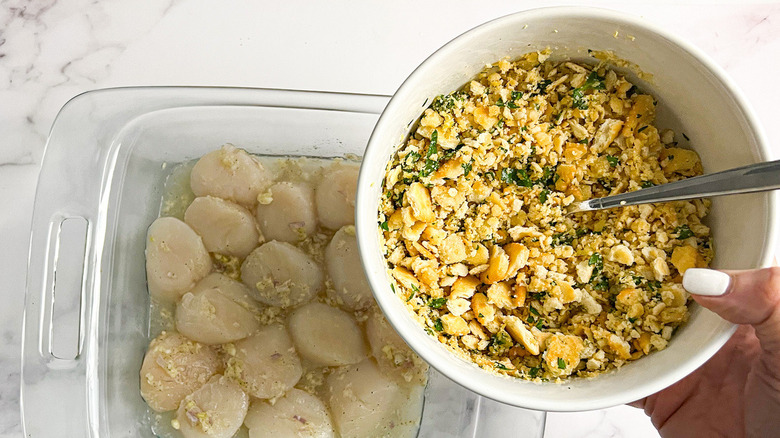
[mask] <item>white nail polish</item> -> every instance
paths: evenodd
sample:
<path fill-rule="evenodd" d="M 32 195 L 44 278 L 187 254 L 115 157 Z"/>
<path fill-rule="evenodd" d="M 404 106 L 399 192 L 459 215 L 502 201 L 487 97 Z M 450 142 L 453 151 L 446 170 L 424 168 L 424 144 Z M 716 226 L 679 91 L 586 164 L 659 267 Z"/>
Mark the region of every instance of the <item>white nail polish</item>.
<path fill-rule="evenodd" d="M 731 279 L 729 275 L 725 273 L 711 269 L 697 268 L 691 268 L 685 271 L 683 282 L 683 286 L 689 293 L 706 296 L 722 296 L 728 289 Z"/>

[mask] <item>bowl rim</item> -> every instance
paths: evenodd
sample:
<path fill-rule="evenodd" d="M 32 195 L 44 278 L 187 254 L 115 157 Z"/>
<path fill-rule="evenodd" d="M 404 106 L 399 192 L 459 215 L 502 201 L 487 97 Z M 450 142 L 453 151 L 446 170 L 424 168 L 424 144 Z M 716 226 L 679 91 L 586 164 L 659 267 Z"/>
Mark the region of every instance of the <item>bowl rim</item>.
<path fill-rule="evenodd" d="M 743 113 L 750 131 L 754 134 L 760 159 L 765 160 L 771 159 L 771 153 L 765 133 L 755 113 L 742 92 L 724 70 L 699 48 L 659 26 L 646 22 L 636 15 L 607 9 L 583 6 L 557 6 L 531 9 L 502 16 L 479 25 L 458 35 L 427 57 L 402 83 L 387 105 L 374 128 L 363 157 L 365 162 L 385 162 L 387 157 L 381 156 L 378 135 L 390 125 L 388 114 L 401 110 L 406 92 L 431 65 L 446 57 L 463 41 L 488 32 L 507 23 L 533 19 L 570 16 L 611 20 L 617 23 L 641 29 L 666 39 L 691 56 L 715 77 L 734 100 L 736 108 Z M 594 394 L 593 398 L 586 401 L 541 400 L 504 391 L 489 391 L 470 378 L 473 372 L 458 370 L 448 364 L 453 360 L 450 352 L 443 354 L 425 348 L 419 336 L 402 337 L 407 344 L 435 369 L 459 384 L 483 396 L 518 407 L 559 412 L 599 409 L 631 402 L 657 392 L 679 381 L 709 360 L 731 337 L 736 330 L 737 325 L 725 325 L 710 344 L 695 352 L 671 372 L 633 387 L 605 394 Z M 367 253 L 368 242 L 376 237 L 376 221 L 375 212 L 364 207 L 372 204 L 370 187 L 375 182 L 365 167 L 361 167 L 356 200 L 356 232 L 362 266 L 377 302 L 391 324 L 400 335 L 399 324 L 388 311 L 391 299 L 397 300 L 384 280 L 370 274 L 370 267 L 375 267 L 373 255 Z M 761 267 L 770 265 L 773 257 L 772 243 L 777 240 L 778 228 L 777 219 L 780 215 L 780 193 L 768 193 L 765 213 L 768 219 L 765 241 L 759 256 Z M 487 373 L 474 365 L 474 371 Z"/>

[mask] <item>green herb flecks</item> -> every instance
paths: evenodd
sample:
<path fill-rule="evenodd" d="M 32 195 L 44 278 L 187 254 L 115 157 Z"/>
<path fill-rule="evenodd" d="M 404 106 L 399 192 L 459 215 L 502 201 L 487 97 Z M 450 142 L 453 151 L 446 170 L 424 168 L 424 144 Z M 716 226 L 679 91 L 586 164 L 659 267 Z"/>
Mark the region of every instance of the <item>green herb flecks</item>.
<path fill-rule="evenodd" d="M 513 342 L 511 337 L 502 327 L 491 339 L 489 348 L 489 352 L 494 355 L 499 356 L 503 355 L 513 346 Z"/>
<path fill-rule="evenodd" d="M 452 110 L 456 105 L 456 101 L 463 101 L 467 98 L 467 93 L 461 91 L 457 91 L 447 95 L 440 95 L 435 98 L 430 106 L 430 108 L 437 112 L 444 112 Z"/>
<path fill-rule="evenodd" d="M 581 110 L 588 110 L 588 105 L 585 95 L 585 91 L 592 90 L 601 90 L 605 89 L 604 78 L 600 76 L 593 70 L 588 76 L 584 84 L 583 85 L 572 90 L 572 98 L 574 107 Z"/>
<path fill-rule="evenodd" d="M 557 365 L 559 369 L 566 369 L 566 363 L 564 359 L 559 357 L 557 360 Z"/>
<path fill-rule="evenodd" d="M 679 227 L 675 228 L 675 233 L 677 234 L 677 238 L 681 240 L 684 239 L 694 236 L 694 234 L 687 224 Z"/>
<path fill-rule="evenodd" d="M 533 185 L 533 181 L 529 178 L 527 173 L 524 169 L 505 168 L 501 169 L 500 176 L 500 180 L 505 183 L 509 184 L 513 184 L 525 187 L 530 187 Z"/>
<path fill-rule="evenodd" d="M 549 190 L 545 189 L 539 193 L 538 198 L 541 204 L 543 204 L 547 201 L 549 193 Z"/>
<path fill-rule="evenodd" d="M 472 169 L 473 161 L 472 159 L 470 162 L 466 163 L 462 163 L 461 166 L 464 170 L 464 176 L 468 176 Z"/>
<path fill-rule="evenodd" d="M 438 141 L 438 133 L 435 129 L 431 135 L 430 144 L 426 156 L 426 160 L 422 170 L 420 171 L 419 176 L 422 177 L 426 177 L 438 169 L 440 165 L 439 161 L 430 158 L 437 153 L 438 149 L 437 145 Z"/>
<path fill-rule="evenodd" d="M 611 167 L 617 167 L 618 163 L 619 165 L 619 160 L 618 158 L 611 155 L 607 155 L 606 158 L 608 162 Z"/>
<path fill-rule="evenodd" d="M 443 307 L 446 303 L 447 302 L 447 298 L 441 297 L 443 298 L 436 298 L 432 299 L 428 302 L 428 306 L 434 309 L 439 309 Z"/>

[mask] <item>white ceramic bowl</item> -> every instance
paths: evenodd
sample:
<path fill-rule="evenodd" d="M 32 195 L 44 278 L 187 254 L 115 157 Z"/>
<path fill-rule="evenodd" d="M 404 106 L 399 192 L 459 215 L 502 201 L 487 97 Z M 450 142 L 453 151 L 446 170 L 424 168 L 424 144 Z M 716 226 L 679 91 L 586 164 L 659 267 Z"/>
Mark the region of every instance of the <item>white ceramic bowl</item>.
<path fill-rule="evenodd" d="M 562 384 L 530 382 L 491 374 L 451 354 L 411 318 L 403 302 L 392 292 L 384 258 L 380 249 L 377 215 L 385 165 L 434 96 L 454 91 L 470 80 L 486 65 L 507 56 L 514 58 L 533 50 L 553 49 L 553 59 L 566 58 L 588 60 L 587 50 L 613 50 L 616 55 L 637 65 L 654 76 L 652 83 L 639 80 L 630 71 L 618 69 L 644 90 L 653 94 L 659 100 L 657 126 L 688 135 L 692 147 L 699 152 L 706 173 L 770 159 L 765 137 L 745 99 L 722 70 L 700 51 L 679 38 L 636 17 L 601 9 L 562 7 L 531 10 L 496 19 L 467 32 L 448 43 L 423 62 L 400 87 L 384 111 L 373 132 L 364 157 L 357 196 L 357 233 L 363 264 L 377 300 L 390 322 L 411 347 L 433 367 L 460 384 L 480 394 L 508 404 L 534 409 L 553 411 L 570 411 L 596 409 L 629 402 L 654 393 L 678 381 L 704 363 L 729 339 L 735 327 L 704 308 L 693 306 L 689 322 L 678 331 L 667 348 L 610 373 L 588 379 L 572 379 Z M 738 269 L 769 265 L 772 255 L 771 246 L 777 232 L 777 197 L 772 193 L 715 198 L 709 222 L 713 230 L 716 253 L 714 267 Z"/>

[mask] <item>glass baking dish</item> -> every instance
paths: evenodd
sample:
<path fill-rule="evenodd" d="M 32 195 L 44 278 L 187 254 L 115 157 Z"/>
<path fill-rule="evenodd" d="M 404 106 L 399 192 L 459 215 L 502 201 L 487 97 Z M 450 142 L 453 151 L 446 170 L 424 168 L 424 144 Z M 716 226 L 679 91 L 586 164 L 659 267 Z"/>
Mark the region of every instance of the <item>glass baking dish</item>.
<path fill-rule="evenodd" d="M 384 96 L 261 89 L 181 87 L 147 87 L 96 90 L 75 97 L 64 106 L 54 122 L 46 147 L 35 200 L 24 318 L 21 395 L 22 421 L 26 437 L 153 437 L 147 407 L 139 392 L 139 370 L 149 338 L 150 302 L 145 282 L 144 249 L 146 229 L 159 212 L 163 182 L 175 164 L 194 159 L 227 142 L 261 155 L 329 157 L 361 156 L 375 122 L 390 97 Z M 492 437 L 513 436 L 542 437 L 546 413 L 508 407 L 472 393 L 432 370 L 427 388 L 419 437 Z"/>

